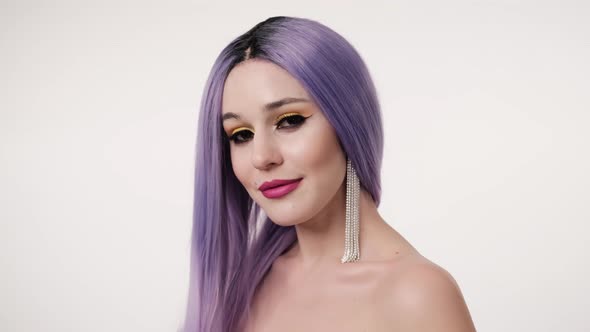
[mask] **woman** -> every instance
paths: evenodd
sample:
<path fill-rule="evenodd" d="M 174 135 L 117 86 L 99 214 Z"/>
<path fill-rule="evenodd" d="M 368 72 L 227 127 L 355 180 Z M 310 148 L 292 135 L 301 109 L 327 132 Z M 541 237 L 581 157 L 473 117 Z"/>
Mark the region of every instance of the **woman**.
<path fill-rule="evenodd" d="M 271 17 L 229 43 L 216 60 L 205 88 L 199 118 L 190 286 L 184 331 L 474 331 L 473 324 L 459 288 L 450 274 L 418 253 L 405 239 L 382 219 L 377 210 L 381 197 L 380 172 L 383 148 L 383 136 L 380 110 L 372 80 L 360 56 L 348 42 L 326 26 L 311 20 L 289 17 Z"/>

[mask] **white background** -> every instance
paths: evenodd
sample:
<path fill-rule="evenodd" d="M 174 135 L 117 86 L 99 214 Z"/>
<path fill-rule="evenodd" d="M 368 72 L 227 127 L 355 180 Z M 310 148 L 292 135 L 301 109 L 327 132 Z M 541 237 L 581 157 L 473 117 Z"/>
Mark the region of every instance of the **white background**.
<path fill-rule="evenodd" d="M 188 255 L 192 212 L 194 153 L 198 108 L 204 84 L 215 57 L 231 40 L 269 16 L 286 15 L 316 19 L 343 35 L 359 50 L 373 75 L 382 105 L 386 144 L 382 176 L 383 184 L 382 215 L 424 255 L 450 271 L 460 285 L 479 331 L 588 331 L 590 327 L 589 187 L 590 53 L 590 7 L 586 1 L 288 1 L 191 2 L 186 1 L 1 1 L 0 9 L 0 331 L 175 331 L 183 318 L 188 276 Z"/>

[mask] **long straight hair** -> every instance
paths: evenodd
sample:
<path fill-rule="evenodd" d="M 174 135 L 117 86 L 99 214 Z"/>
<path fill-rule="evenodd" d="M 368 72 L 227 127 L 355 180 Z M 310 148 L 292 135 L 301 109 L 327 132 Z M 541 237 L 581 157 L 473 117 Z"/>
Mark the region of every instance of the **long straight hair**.
<path fill-rule="evenodd" d="M 301 83 L 335 130 L 345 154 L 351 161 L 362 185 L 379 207 L 381 192 L 380 172 L 383 150 L 383 134 L 380 109 L 374 85 L 361 56 L 342 36 L 318 22 L 302 18 L 280 16 L 268 18 L 234 40 L 224 48 L 216 60 L 206 83 L 201 102 L 197 136 L 189 290 L 185 320 L 181 329 L 185 332 L 224 332 L 241 330 L 250 314 L 250 306 L 256 290 L 276 258 L 285 252 L 297 240 L 294 226 L 283 227 L 272 222 L 252 199 L 233 173 L 229 151 L 229 142 L 224 135 L 221 118 L 221 105 L 224 83 L 231 69 L 237 64 L 251 58 L 264 59 L 282 67 Z"/>

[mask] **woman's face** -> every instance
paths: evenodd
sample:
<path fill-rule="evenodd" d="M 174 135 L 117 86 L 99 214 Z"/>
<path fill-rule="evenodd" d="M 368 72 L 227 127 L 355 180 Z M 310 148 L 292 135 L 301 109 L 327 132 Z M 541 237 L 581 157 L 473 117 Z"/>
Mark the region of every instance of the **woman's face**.
<path fill-rule="evenodd" d="M 345 189 L 346 160 L 335 131 L 318 107 L 311 99 L 301 84 L 285 70 L 269 61 L 257 59 L 251 59 L 239 64 L 230 71 L 225 83 L 222 103 L 223 125 L 225 133 L 230 139 L 230 152 L 233 171 L 254 201 L 261 207 L 272 221 L 283 226 L 294 225 L 310 219 L 327 206 L 336 193 Z M 288 186 L 276 189 L 272 192 L 262 192 L 259 188 L 262 184 L 277 179 L 289 180 L 302 179 L 293 190 L 285 194 Z"/>

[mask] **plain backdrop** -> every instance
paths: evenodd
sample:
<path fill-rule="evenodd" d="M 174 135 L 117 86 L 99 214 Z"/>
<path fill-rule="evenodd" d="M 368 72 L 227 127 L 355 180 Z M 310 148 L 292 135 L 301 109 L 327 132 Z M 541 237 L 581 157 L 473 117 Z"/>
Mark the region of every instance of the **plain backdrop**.
<path fill-rule="evenodd" d="M 5 1 L 0 1 L 0 331 L 175 331 L 183 319 L 187 288 L 197 117 L 203 87 L 214 60 L 225 45 L 257 23 L 275 14 L 315 19 L 345 36 L 362 55 L 375 81 L 382 107 L 385 132 L 385 152 L 382 172 L 383 194 L 379 209 L 384 218 L 424 255 L 449 271 L 458 282 L 479 331 L 590 331 L 589 172 L 590 6 L 587 1 L 238 1 Z"/>

